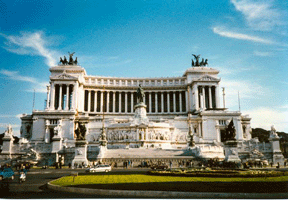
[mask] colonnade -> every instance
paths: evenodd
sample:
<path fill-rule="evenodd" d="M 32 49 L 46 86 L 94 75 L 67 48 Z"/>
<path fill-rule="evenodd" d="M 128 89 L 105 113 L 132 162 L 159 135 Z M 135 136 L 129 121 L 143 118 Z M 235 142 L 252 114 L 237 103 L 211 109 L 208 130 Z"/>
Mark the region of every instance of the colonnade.
<path fill-rule="evenodd" d="M 134 113 L 134 107 L 137 103 L 136 91 L 119 91 L 89 90 L 85 90 L 84 111 L 89 112 L 101 112 L 112 113 Z M 157 91 L 145 91 L 145 95 L 144 102 L 147 107 L 147 113 L 179 113 L 186 112 L 186 92 L 181 90 L 175 91 Z"/>
<path fill-rule="evenodd" d="M 49 85 L 48 87 L 47 85 L 47 98 L 46 109 L 57 110 L 74 110 L 75 108 L 77 98 L 76 97 L 75 92 L 77 89 L 77 84 L 55 84 L 53 81 L 51 84 L 51 90 Z"/>
<path fill-rule="evenodd" d="M 207 109 L 212 109 L 220 107 L 218 105 L 219 102 L 218 97 L 218 87 L 209 85 L 210 86 L 198 86 L 197 88 L 198 102 L 197 100 L 198 106 L 198 108 Z"/>

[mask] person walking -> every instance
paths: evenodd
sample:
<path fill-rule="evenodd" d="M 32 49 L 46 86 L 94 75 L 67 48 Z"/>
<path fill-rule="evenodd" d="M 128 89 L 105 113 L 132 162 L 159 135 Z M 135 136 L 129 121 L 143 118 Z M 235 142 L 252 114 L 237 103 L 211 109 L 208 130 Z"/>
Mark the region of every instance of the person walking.
<path fill-rule="evenodd" d="M 172 170 L 172 163 L 171 159 L 169 163 L 170 165 L 170 170 Z"/>

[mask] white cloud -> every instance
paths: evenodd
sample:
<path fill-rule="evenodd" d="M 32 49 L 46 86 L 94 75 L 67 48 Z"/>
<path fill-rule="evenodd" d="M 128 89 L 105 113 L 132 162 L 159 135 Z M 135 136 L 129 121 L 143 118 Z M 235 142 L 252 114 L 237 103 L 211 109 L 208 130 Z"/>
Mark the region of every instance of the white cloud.
<path fill-rule="evenodd" d="M 0 114 L 0 118 L 18 118 L 22 117 L 22 114 L 14 115 L 4 114 Z"/>
<path fill-rule="evenodd" d="M 249 26 L 256 30 L 260 30 L 264 31 L 271 30 L 276 26 L 282 24 L 281 19 L 280 21 L 281 15 L 281 11 L 278 9 L 276 9 L 271 0 L 258 1 L 252 0 L 231 0 L 231 2 L 235 7 L 235 9 L 243 14 Z"/>
<path fill-rule="evenodd" d="M 288 111 L 286 110 L 276 111 L 278 110 L 270 108 L 264 107 L 259 107 L 261 108 L 257 108 L 250 110 L 244 111 L 243 113 L 245 114 L 249 114 L 250 117 L 252 117 L 252 122 L 251 124 L 253 128 L 259 127 L 262 128 L 269 130 L 272 124 L 273 125 L 274 125 L 277 131 L 281 131 L 288 132 L 288 125 L 287 127 L 288 121 Z"/>
<path fill-rule="evenodd" d="M 238 33 L 227 30 L 226 30 L 222 27 L 213 27 L 213 32 L 223 37 L 233 38 L 236 39 L 250 41 L 259 43 L 268 44 L 276 44 L 272 40 L 266 39 L 256 36 L 251 36 L 246 34 Z"/>
<path fill-rule="evenodd" d="M 10 123 L 0 123 L 0 128 L 7 128 L 9 124 Z M 18 124 L 10 124 L 12 128 L 20 128 L 20 125 Z"/>
<path fill-rule="evenodd" d="M 272 52 L 268 52 L 254 51 L 253 54 L 257 56 L 264 57 L 268 57 L 273 55 L 273 53 Z"/>
<path fill-rule="evenodd" d="M 50 40 L 50 38 L 45 37 L 44 33 L 42 31 L 38 31 L 38 32 L 31 33 L 25 32 L 27 33 L 23 33 L 19 36 L 15 36 L 2 34 L 0 32 L 0 36 L 4 37 L 6 40 L 4 48 L 8 51 L 18 54 L 23 55 L 39 55 L 45 58 L 48 66 L 55 66 L 57 62 L 55 58 L 57 54 L 56 52 L 47 48 L 48 45 L 54 42 L 48 40 Z"/>
<path fill-rule="evenodd" d="M 46 91 L 46 87 L 47 83 L 45 82 L 41 82 L 33 77 L 25 76 L 20 75 L 18 71 L 11 71 L 3 69 L 1 71 L 0 69 L 0 74 L 6 75 L 9 79 L 13 80 L 26 82 L 30 83 L 34 84 L 33 85 L 32 89 L 25 90 L 29 92 L 34 92 L 34 88 L 35 90 L 35 92 L 45 93 Z"/>

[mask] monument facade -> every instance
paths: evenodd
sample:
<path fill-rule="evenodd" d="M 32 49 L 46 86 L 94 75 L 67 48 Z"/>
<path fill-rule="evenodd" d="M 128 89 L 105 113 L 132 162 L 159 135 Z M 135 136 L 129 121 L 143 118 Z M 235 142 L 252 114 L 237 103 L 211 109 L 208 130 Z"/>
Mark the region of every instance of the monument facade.
<path fill-rule="evenodd" d="M 128 78 L 96 76 L 88 75 L 83 67 L 79 66 L 77 59 L 72 59 L 75 52 L 69 55 L 69 60 L 60 58 L 60 64 L 49 69 L 51 73 L 50 84 L 47 88 L 47 102 L 45 110 L 33 110 L 32 114 L 22 116 L 21 137 L 27 139 L 30 146 L 41 154 L 42 161 L 52 163 L 58 160 L 60 154 L 66 163 L 78 162 L 92 162 L 100 159 L 107 161 L 130 159 L 138 160 L 145 159 L 191 159 L 198 157 L 205 159 L 216 158 L 225 159 L 225 145 L 231 138 L 231 133 L 234 140 L 232 152 L 236 150 L 235 159 L 245 159 L 249 157 L 249 151 L 252 146 L 261 151 L 261 145 L 251 139 L 251 132 L 250 117 L 238 111 L 230 111 L 226 108 L 220 107 L 220 94 L 218 70 L 208 66 L 208 59 L 199 61 L 201 55 L 193 55 L 192 65 L 180 77 L 146 78 Z M 271 137 L 272 146 L 267 144 L 263 151 L 268 159 L 276 159 L 273 153 L 273 147 L 277 148 L 276 139 Z M 233 133 L 229 131 L 230 137 L 227 133 L 227 127 L 233 122 Z M 274 150 L 278 157 L 279 152 Z"/>

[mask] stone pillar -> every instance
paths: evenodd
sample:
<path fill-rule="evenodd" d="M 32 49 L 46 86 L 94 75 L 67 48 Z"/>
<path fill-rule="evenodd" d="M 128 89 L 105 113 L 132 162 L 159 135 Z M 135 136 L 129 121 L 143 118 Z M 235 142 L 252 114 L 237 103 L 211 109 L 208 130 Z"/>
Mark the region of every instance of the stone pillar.
<path fill-rule="evenodd" d="M 100 91 L 100 111 L 102 114 L 103 110 L 103 92 L 105 91 Z M 101 80 L 103 80 L 102 78 Z"/>
<path fill-rule="evenodd" d="M 176 93 L 177 92 L 173 91 L 173 112 L 176 113 Z"/>
<path fill-rule="evenodd" d="M 125 91 L 125 113 L 127 113 L 127 108 L 128 104 L 127 99 L 127 91 Z"/>
<path fill-rule="evenodd" d="M 59 87 L 59 101 L 58 110 L 62 110 L 62 84 L 60 84 Z"/>
<path fill-rule="evenodd" d="M 212 108 L 212 95 L 211 86 L 209 86 L 209 108 Z"/>
<path fill-rule="evenodd" d="M 203 104 L 202 102 L 202 108 L 205 109 L 206 109 L 205 95 L 205 86 L 202 86 L 202 100 Z"/>
<path fill-rule="evenodd" d="M 53 81 L 51 84 L 51 100 L 50 109 L 53 110 L 55 109 L 55 85 Z"/>
<path fill-rule="evenodd" d="M 106 101 L 107 99 L 106 106 L 106 111 L 108 114 L 109 110 L 109 106 L 110 98 L 110 93 L 111 92 L 107 91 L 107 97 Z"/>
<path fill-rule="evenodd" d="M 164 99 L 163 90 L 161 93 L 161 113 L 164 113 Z"/>
<path fill-rule="evenodd" d="M 98 91 L 96 91 L 98 90 L 94 91 L 94 112 L 97 112 L 97 99 Z"/>
<path fill-rule="evenodd" d="M 191 104 L 187 101 L 189 101 L 188 95 L 190 90 L 189 88 L 191 87 L 188 86 L 186 91 L 185 91 L 186 105 L 186 112 L 189 112 L 190 108 L 189 104 Z"/>
<path fill-rule="evenodd" d="M 179 112 L 183 112 L 182 109 L 182 93 L 183 92 L 179 91 L 179 104 L 180 104 L 179 108 Z"/>
<path fill-rule="evenodd" d="M 47 111 L 49 108 L 49 104 L 50 98 L 49 100 L 50 92 L 50 87 L 51 86 L 47 85 L 47 96 L 46 109 Z"/>
<path fill-rule="evenodd" d="M 74 87 L 73 85 L 73 101 L 75 102 L 72 102 L 73 108 L 71 109 L 77 109 L 78 101 L 77 95 L 78 91 L 78 83 L 75 83 Z"/>
<path fill-rule="evenodd" d="M 155 113 L 158 113 L 158 94 L 159 93 L 155 92 Z"/>
<path fill-rule="evenodd" d="M 151 96 L 151 92 L 149 92 L 149 113 L 153 112 L 152 111 L 152 105 Z"/>
<path fill-rule="evenodd" d="M 121 97 L 122 95 L 121 94 L 123 93 L 119 92 L 119 113 L 121 113 L 121 100 L 122 102 Z"/>
<path fill-rule="evenodd" d="M 48 126 L 46 126 L 45 129 L 45 143 L 50 143 L 50 131 Z"/>
<path fill-rule="evenodd" d="M 113 91 L 113 113 L 115 113 L 115 91 Z"/>
<path fill-rule="evenodd" d="M 170 112 L 170 93 L 168 90 L 167 95 L 167 110 L 169 114 Z"/>
<path fill-rule="evenodd" d="M 219 85 L 215 86 L 215 94 L 216 108 L 219 108 L 220 106 L 219 102 L 220 104 L 219 93 L 219 86 L 217 86 Z"/>
<path fill-rule="evenodd" d="M 87 111 L 90 112 L 91 110 L 91 90 L 88 90 L 88 103 L 87 101 L 88 105 Z"/>
<path fill-rule="evenodd" d="M 68 110 L 69 108 L 69 104 L 68 106 L 69 102 L 69 86 L 67 83 L 66 88 L 66 101 L 65 110 Z"/>
<path fill-rule="evenodd" d="M 131 92 L 131 99 L 130 97 L 131 101 L 131 113 L 133 113 L 134 105 L 134 95 L 133 94 L 135 93 Z"/>
<path fill-rule="evenodd" d="M 193 88 L 194 94 L 194 105 L 195 105 L 194 109 L 199 110 L 199 98 L 198 100 L 199 96 L 198 86 L 196 85 L 194 85 L 194 90 Z"/>

